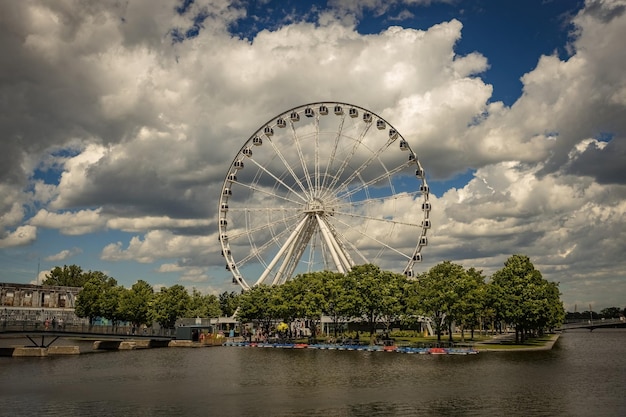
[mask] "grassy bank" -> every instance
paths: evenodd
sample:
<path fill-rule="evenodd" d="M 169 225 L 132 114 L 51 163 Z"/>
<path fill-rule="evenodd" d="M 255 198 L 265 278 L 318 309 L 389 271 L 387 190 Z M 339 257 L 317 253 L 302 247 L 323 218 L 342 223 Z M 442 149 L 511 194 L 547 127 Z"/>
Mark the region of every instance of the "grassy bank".
<path fill-rule="evenodd" d="M 511 340 L 503 340 L 499 341 L 497 340 L 484 342 L 475 344 L 476 348 L 482 351 L 525 351 L 546 350 L 550 350 L 559 338 L 560 334 L 555 332 L 554 334 L 547 334 L 540 337 L 532 338 L 527 339 L 523 344 L 516 344 L 514 338 Z"/>

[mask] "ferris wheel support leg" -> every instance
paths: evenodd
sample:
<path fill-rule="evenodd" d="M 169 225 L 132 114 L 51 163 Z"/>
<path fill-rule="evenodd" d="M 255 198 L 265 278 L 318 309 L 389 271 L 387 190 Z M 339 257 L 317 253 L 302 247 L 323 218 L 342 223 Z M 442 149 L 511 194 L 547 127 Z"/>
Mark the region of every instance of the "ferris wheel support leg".
<path fill-rule="evenodd" d="M 328 229 L 330 234 L 333 238 L 333 242 L 336 244 L 336 248 L 337 252 L 340 256 L 344 264 L 346 271 L 349 271 L 355 264 L 346 248 L 343 244 L 343 240 L 339 238 L 339 235 L 335 228 L 333 228 L 331 224 L 325 221 L 324 222 Z"/>
<path fill-rule="evenodd" d="M 316 224 L 315 220 L 308 216 L 306 223 L 296 238 L 288 254 L 284 259 L 280 271 L 274 279 L 274 283 L 284 283 L 288 278 L 292 276 L 307 246 L 311 239 L 311 237 L 315 230 Z"/>
<path fill-rule="evenodd" d="M 282 277 L 285 275 L 285 272 L 290 265 L 294 266 L 297 261 L 293 259 L 294 253 L 298 250 L 298 246 L 302 244 L 302 235 L 306 229 L 305 225 L 310 223 L 310 220 L 307 219 L 306 223 L 297 232 L 294 236 L 294 238 L 289 246 L 289 249 L 287 253 L 283 258 L 283 261 L 280 267 L 273 280 L 272 284 L 275 285 L 281 282 Z M 293 264 L 289 261 L 293 260 L 294 263 Z"/>
<path fill-rule="evenodd" d="M 254 285 L 257 285 L 261 283 L 265 280 L 272 270 L 283 256 L 286 251 L 291 247 L 294 241 L 306 223 L 308 218 L 304 217 L 297 226 L 291 234 L 285 243 L 278 252 L 267 267 L 261 276 Z"/>
<path fill-rule="evenodd" d="M 317 220 L 324 239 L 325 240 L 337 268 L 340 273 L 344 274 L 350 269 L 349 264 L 345 256 L 341 250 L 334 237 L 329 230 L 325 222 L 317 215 L 316 216 Z"/>

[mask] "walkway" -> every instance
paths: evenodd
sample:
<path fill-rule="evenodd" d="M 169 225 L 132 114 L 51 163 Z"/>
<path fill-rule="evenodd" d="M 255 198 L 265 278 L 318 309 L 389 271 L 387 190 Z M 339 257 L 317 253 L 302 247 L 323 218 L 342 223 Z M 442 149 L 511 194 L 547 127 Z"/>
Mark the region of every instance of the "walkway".
<path fill-rule="evenodd" d="M 626 322 L 623 317 L 621 318 L 588 320 L 584 321 L 572 322 L 563 324 L 559 330 L 586 329 L 592 331 L 597 328 L 609 328 L 626 327 Z"/>

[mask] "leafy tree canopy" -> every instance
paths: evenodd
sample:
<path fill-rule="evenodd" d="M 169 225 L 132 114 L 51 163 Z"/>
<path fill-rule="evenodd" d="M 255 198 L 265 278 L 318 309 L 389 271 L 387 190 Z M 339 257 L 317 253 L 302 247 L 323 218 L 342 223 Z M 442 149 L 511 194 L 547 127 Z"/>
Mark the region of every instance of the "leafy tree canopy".
<path fill-rule="evenodd" d="M 151 323 L 149 316 L 149 307 L 154 297 L 154 291 L 152 286 L 145 281 L 139 280 L 127 291 L 123 293 L 120 302 L 120 310 L 124 319 L 132 323 L 138 327 L 142 325 L 150 325 Z"/>
<path fill-rule="evenodd" d="M 69 266 L 65 265 L 62 267 L 56 266 L 45 276 L 45 280 L 43 281 L 43 285 L 65 286 L 76 287 L 82 287 L 89 278 L 88 274 L 85 274 L 80 266 L 74 265 Z"/>
<path fill-rule="evenodd" d="M 156 294 L 149 308 L 149 316 L 151 320 L 157 322 L 162 328 L 173 328 L 178 318 L 184 317 L 190 303 L 191 298 L 184 286 L 178 284 L 168 288 L 161 288 L 161 291 Z"/>

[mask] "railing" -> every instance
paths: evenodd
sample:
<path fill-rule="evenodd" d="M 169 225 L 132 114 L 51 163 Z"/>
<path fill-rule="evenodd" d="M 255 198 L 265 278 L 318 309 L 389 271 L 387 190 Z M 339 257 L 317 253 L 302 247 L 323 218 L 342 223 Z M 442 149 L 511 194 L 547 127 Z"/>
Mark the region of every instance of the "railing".
<path fill-rule="evenodd" d="M 120 336 L 149 337 L 153 336 L 160 337 L 174 337 L 175 333 L 175 329 L 153 328 L 140 328 L 132 326 L 91 325 L 82 323 L 78 324 L 48 324 L 30 321 L 2 321 L 0 324 L 0 334 L 5 333 L 12 333 L 47 332 L 56 334 L 81 335 L 97 335 Z"/>
<path fill-rule="evenodd" d="M 622 316 L 621 318 L 605 319 L 581 320 L 573 320 L 563 324 L 561 327 L 562 330 L 570 329 L 583 328 L 588 328 L 609 327 L 617 325 L 626 326 L 626 321 Z"/>

